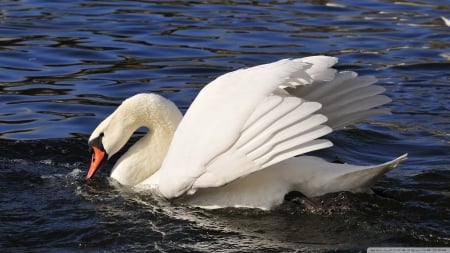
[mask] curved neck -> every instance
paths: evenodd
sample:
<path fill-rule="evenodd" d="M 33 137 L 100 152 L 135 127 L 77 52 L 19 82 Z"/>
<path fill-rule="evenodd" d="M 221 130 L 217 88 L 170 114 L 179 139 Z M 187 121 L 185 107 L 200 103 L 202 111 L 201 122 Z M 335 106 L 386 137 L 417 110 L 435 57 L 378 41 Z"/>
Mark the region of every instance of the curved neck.
<path fill-rule="evenodd" d="M 166 99 L 156 95 L 146 94 L 145 98 L 134 99 L 131 104 L 127 100 L 120 106 L 126 108 L 122 111 L 127 112 L 122 118 L 124 127 L 122 136 L 128 139 L 134 131 L 141 127 L 147 127 L 150 131 L 134 144 L 115 164 L 112 171 L 111 176 L 124 185 L 135 185 L 149 177 L 160 168 L 169 148 L 173 136 L 178 125 L 182 118 L 181 113 L 173 103 Z"/>

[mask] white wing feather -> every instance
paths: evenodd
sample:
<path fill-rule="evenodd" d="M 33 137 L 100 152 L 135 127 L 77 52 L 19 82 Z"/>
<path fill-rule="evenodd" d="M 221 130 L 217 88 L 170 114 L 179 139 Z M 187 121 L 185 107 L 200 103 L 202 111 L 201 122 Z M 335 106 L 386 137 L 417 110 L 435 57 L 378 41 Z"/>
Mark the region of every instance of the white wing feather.
<path fill-rule="evenodd" d="M 172 198 L 188 193 L 193 193 L 200 188 L 218 187 L 297 155 L 331 146 L 331 142 L 320 138 L 335 129 L 341 128 L 351 123 L 373 116 L 389 113 L 388 110 L 377 107 L 390 101 L 387 97 L 380 95 L 385 89 L 372 84 L 377 80 L 372 77 L 359 77 L 353 72 L 338 72 L 331 68 L 337 61 L 336 57 L 317 56 L 291 60 L 287 59 L 272 63 L 235 71 L 221 76 L 204 87 L 192 104 L 175 132 L 170 148 L 159 172 L 159 190 L 164 197 Z"/>
<path fill-rule="evenodd" d="M 326 124 L 335 130 L 340 129 L 348 125 L 365 119 L 371 117 L 389 114 L 389 110 L 385 108 L 376 108 L 391 101 L 391 99 L 380 94 L 386 90 L 382 86 L 372 85 L 378 80 L 372 76 L 366 76 L 358 77 L 357 73 L 349 71 L 344 71 L 336 74 L 335 78 L 329 81 L 317 80 L 307 85 L 298 85 L 294 87 L 288 87 L 285 89 L 289 95 L 300 97 L 306 100 L 319 102 L 323 108 L 318 112 L 328 117 L 328 120 Z"/>
<path fill-rule="evenodd" d="M 215 187 L 219 186 L 267 167 L 282 160 L 310 151 L 331 146 L 331 142 L 324 140 L 314 140 L 331 132 L 330 128 L 321 124 L 326 121 L 326 117 L 319 114 L 313 114 L 320 109 L 320 104 L 311 102 L 303 103 L 299 98 L 287 97 L 282 99 L 278 106 L 269 111 L 249 126 L 241 133 L 239 138 L 230 149 L 223 153 L 219 154 L 207 164 L 205 173 L 198 178 L 192 186 L 192 190 L 200 188 Z M 272 102 L 271 95 L 259 108 L 264 107 L 269 108 L 263 104 Z"/>
<path fill-rule="evenodd" d="M 300 106 L 321 108 L 314 103 L 305 103 L 300 99 L 293 97 L 280 97 L 273 94 L 280 86 L 294 80 L 301 80 L 305 83 L 312 82 L 312 77 L 306 72 L 313 64 L 295 60 L 286 59 L 276 62 L 231 72 L 221 76 L 204 87 L 190 107 L 176 131 L 167 155 L 160 170 L 159 189 L 162 195 L 168 198 L 178 197 L 188 191 L 193 192 L 197 188 L 219 186 L 263 168 L 276 161 L 288 158 L 306 150 L 314 149 L 308 146 L 308 142 L 330 132 L 328 127 L 319 125 L 325 120 L 317 118 L 315 123 L 308 129 L 302 129 L 303 132 L 287 127 L 284 121 L 300 124 L 302 120 L 314 114 L 314 109 L 299 115 L 290 114 Z M 270 138 L 270 142 L 264 146 L 255 145 L 252 149 L 247 145 L 245 151 L 239 149 L 244 148 L 246 143 L 253 141 L 257 142 L 261 138 Z M 315 142 L 311 143 L 314 148 L 329 147 L 331 143 L 324 141 L 320 143 Z M 253 157 L 247 154 L 260 154 Z M 324 57 L 327 61 L 334 58 Z"/>

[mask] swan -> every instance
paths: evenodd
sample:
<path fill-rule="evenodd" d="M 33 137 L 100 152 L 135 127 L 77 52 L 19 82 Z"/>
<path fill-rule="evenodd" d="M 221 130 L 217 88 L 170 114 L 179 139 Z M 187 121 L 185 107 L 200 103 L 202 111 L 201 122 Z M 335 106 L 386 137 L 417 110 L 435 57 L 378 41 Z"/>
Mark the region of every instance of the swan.
<path fill-rule="evenodd" d="M 218 77 L 201 90 L 183 117 L 176 104 L 157 94 L 137 94 L 127 99 L 92 132 L 88 144 L 92 150 L 91 164 L 86 178 L 91 179 L 104 162 L 119 151 L 138 128 L 145 126 L 150 130 L 118 159 L 110 175 L 121 184 L 133 187 L 137 190 L 149 189 L 162 197 L 205 208 L 244 207 L 270 209 L 282 203 L 285 195 L 292 191 L 298 191 L 308 197 L 313 197 L 336 191 L 368 192 L 377 179 L 406 159 L 407 154 L 380 165 L 366 166 L 331 163 L 317 157 L 304 155 L 308 152 L 333 146 L 331 142 L 323 137 L 352 123 L 374 116 L 389 114 L 389 110 L 380 106 L 392 100 L 382 94 L 385 88 L 375 85 L 376 79 L 371 76 L 360 76 L 351 71 L 338 72 L 332 68 L 337 62 L 337 58 L 326 56 L 314 56 L 305 58 L 287 59 L 230 72 Z"/>

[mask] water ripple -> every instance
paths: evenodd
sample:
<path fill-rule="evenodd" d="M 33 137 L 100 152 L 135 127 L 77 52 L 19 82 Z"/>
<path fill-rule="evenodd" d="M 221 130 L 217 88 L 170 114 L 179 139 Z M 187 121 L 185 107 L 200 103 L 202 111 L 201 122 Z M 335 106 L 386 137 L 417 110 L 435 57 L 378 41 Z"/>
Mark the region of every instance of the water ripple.
<path fill-rule="evenodd" d="M 448 246 L 450 242 L 447 218 L 449 201 L 448 185 L 450 130 L 450 107 L 449 78 L 450 31 L 440 16 L 448 17 L 450 6 L 446 1 L 348 1 L 207 1 L 81 1 L 1 1 L 0 6 L 0 138 L 1 236 L 0 245 L 11 251 L 113 251 L 224 251 L 260 251 L 329 250 L 337 248 L 359 251 L 369 246 Z M 350 130 L 330 136 L 336 147 L 318 153 L 330 159 L 338 158 L 350 163 L 370 163 L 383 162 L 405 152 L 409 152 L 409 159 L 381 180 L 375 189 L 385 197 L 341 193 L 320 197 L 326 207 L 322 213 L 309 214 L 302 208 L 287 202 L 277 210 L 267 213 L 248 210 L 227 210 L 208 212 L 187 207 L 174 206 L 146 195 L 135 195 L 101 180 L 86 184 L 83 176 L 88 158 L 86 140 L 91 130 L 125 98 L 140 92 L 156 92 L 169 98 L 185 111 L 202 87 L 219 75 L 238 68 L 251 66 L 289 57 L 300 57 L 323 54 L 340 57 L 339 70 L 354 70 L 361 74 L 375 75 L 393 101 L 388 106 L 394 113 L 352 126 Z"/>

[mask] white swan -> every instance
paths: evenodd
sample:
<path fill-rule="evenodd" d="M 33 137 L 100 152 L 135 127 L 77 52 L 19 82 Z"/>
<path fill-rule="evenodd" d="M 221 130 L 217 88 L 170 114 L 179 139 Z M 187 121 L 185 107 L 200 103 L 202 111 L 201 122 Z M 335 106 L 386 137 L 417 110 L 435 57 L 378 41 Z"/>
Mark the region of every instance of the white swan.
<path fill-rule="evenodd" d="M 406 154 L 392 161 L 377 166 L 360 166 L 330 163 L 317 157 L 305 156 L 294 157 L 311 151 L 329 147 L 333 144 L 325 139 L 319 139 L 332 131 L 365 118 L 389 113 L 387 109 L 377 108 L 391 100 L 381 94 L 385 89 L 372 84 L 377 80 L 373 77 L 359 77 L 353 72 L 337 72 L 332 67 L 337 61 L 336 57 L 314 56 L 300 59 L 285 59 L 272 63 L 235 71 L 222 75 L 203 88 L 183 117 L 177 107 L 167 99 L 155 94 L 138 94 L 126 100 L 94 130 L 88 142 L 93 151 L 91 166 L 87 176 L 88 180 L 94 175 L 104 160 L 112 156 L 122 148 L 135 130 L 142 126 L 149 127 L 149 132 L 131 147 L 114 165 L 111 176 L 122 184 L 144 188 L 150 188 L 169 200 L 175 198 L 190 204 L 210 208 L 234 206 L 269 209 L 281 203 L 285 194 L 295 189 L 310 197 L 337 191 L 367 191 L 381 175 L 393 168 L 406 158 Z"/>

